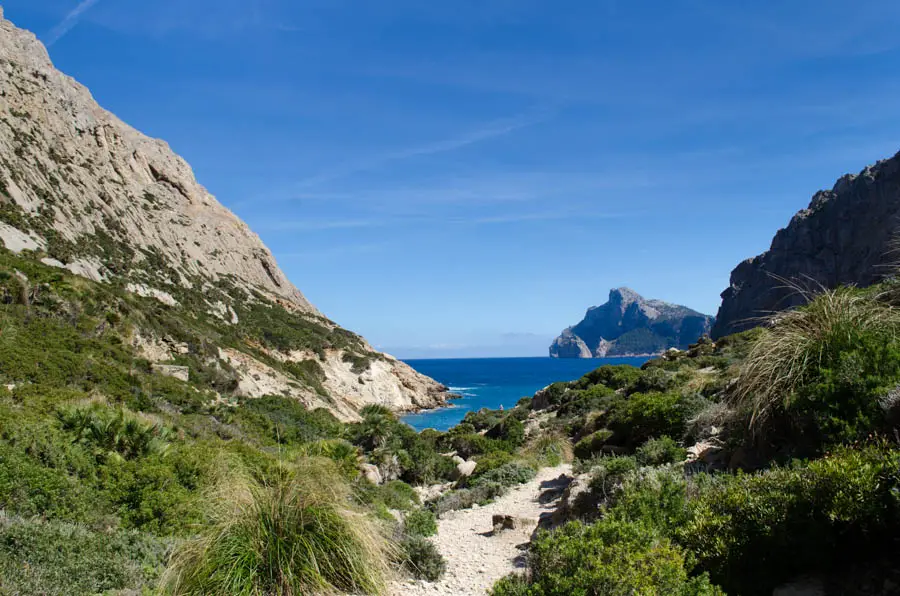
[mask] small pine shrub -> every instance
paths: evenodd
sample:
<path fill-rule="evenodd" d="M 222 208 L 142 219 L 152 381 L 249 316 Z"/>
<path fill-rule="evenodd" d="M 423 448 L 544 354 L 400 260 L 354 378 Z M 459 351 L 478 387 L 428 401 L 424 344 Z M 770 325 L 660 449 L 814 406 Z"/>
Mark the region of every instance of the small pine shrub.
<path fill-rule="evenodd" d="M 419 508 L 411 511 L 404 517 L 404 530 L 407 535 L 427 537 L 437 534 L 438 528 L 436 518 L 433 512 L 424 508 Z"/>
<path fill-rule="evenodd" d="M 529 465 L 519 462 L 509 462 L 478 477 L 469 484 L 474 488 L 476 488 L 482 485 L 495 483 L 505 488 L 528 482 L 534 478 L 536 474 L 536 470 Z"/>
<path fill-rule="evenodd" d="M 675 463 L 684 461 L 687 455 L 687 450 L 679 446 L 675 440 L 667 436 L 649 440 L 638 448 L 635 455 L 638 463 L 643 466 L 657 466 Z"/>
<path fill-rule="evenodd" d="M 403 567 L 415 577 L 432 582 L 439 580 L 446 571 L 446 561 L 432 542 L 421 536 L 408 536 L 402 541 L 401 546 L 404 555 Z"/>
<path fill-rule="evenodd" d="M 583 438 L 576 443 L 574 447 L 574 455 L 577 459 L 586 460 L 601 452 L 602 448 L 613 435 L 613 432 L 607 429 L 601 429 Z"/>

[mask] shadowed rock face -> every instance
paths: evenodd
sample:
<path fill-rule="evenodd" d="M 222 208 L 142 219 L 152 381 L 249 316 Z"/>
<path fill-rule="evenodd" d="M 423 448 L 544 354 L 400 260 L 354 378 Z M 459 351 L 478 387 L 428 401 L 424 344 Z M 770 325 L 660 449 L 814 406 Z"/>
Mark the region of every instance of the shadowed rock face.
<path fill-rule="evenodd" d="M 713 331 L 714 338 L 754 327 L 760 318 L 770 313 L 803 304 L 803 297 L 788 285 L 795 283 L 807 289 L 821 287 L 832 288 L 843 285 L 867 286 L 878 281 L 891 271 L 890 263 L 899 260 L 891 247 L 900 223 L 900 152 L 893 157 L 866 168 L 857 175 L 846 175 L 839 179 L 831 191 L 820 191 L 814 195 L 808 208 L 797 213 L 786 228 L 777 231 L 769 251 L 741 263 L 732 272 L 730 285 L 722 294 L 723 301 Z"/>
<path fill-rule="evenodd" d="M 657 300 L 647 300 L 629 288 L 618 288 L 610 291 L 609 300 L 606 304 L 589 308 L 582 322 L 563 331 L 550 347 L 550 356 L 560 358 L 584 358 L 652 354 L 659 353 L 671 347 L 685 348 L 710 331 L 713 318 L 684 307 Z"/>

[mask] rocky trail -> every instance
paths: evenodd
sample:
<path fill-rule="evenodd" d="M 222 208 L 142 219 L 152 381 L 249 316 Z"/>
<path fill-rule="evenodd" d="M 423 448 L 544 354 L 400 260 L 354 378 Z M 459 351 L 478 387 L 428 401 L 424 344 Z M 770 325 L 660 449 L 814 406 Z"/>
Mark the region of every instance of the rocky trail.
<path fill-rule="evenodd" d="M 396 581 L 391 588 L 392 595 L 485 595 L 496 581 L 510 573 L 524 568 L 525 548 L 541 518 L 552 514 L 570 479 L 571 465 L 565 464 L 557 467 L 542 469 L 532 481 L 515 488 L 499 499 L 485 506 L 449 512 L 438 521 L 438 535 L 431 538 L 447 562 L 447 572 L 441 580 L 433 583 L 413 580 Z M 515 528 L 494 532 L 493 519 L 495 515 L 508 516 L 517 522 Z"/>

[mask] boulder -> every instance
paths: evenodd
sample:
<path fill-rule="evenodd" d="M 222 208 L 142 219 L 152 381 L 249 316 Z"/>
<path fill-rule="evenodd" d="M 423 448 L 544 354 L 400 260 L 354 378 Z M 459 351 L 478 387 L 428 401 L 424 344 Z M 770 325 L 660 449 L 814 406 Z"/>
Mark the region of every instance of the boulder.
<path fill-rule="evenodd" d="M 492 519 L 493 533 L 497 534 L 505 530 L 526 529 L 530 529 L 537 525 L 537 520 L 533 519 L 500 514 L 493 514 Z"/>
<path fill-rule="evenodd" d="M 153 364 L 151 369 L 155 372 L 162 375 L 172 377 L 187 382 L 189 379 L 189 367 L 184 366 L 157 364 Z"/>
<path fill-rule="evenodd" d="M 467 478 L 473 474 L 477 466 L 477 462 L 473 461 L 463 461 L 462 463 L 458 463 L 456 467 L 458 478 Z"/>
<path fill-rule="evenodd" d="M 381 485 L 383 481 L 378 467 L 372 464 L 364 463 L 365 464 L 360 464 L 359 469 L 362 475 L 371 483 L 375 485 Z"/>

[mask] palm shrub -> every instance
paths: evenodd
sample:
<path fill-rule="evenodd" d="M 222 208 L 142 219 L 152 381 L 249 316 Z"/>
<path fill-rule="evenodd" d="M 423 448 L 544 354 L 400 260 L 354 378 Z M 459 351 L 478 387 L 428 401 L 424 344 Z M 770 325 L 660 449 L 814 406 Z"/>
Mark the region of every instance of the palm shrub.
<path fill-rule="evenodd" d="M 871 293 L 848 288 L 823 291 L 803 307 L 771 317 L 768 327 L 757 336 L 743 365 L 734 396 L 735 404 L 749 412 L 751 429 L 759 436 L 798 429 L 816 443 L 821 444 L 853 440 L 877 428 L 884 418 L 884 412 L 879 399 L 895 387 L 900 379 L 900 313 Z"/>
<path fill-rule="evenodd" d="M 163 579 L 163 592 L 176 595 L 229 594 L 252 596 L 263 594 L 286 596 L 313 593 L 323 594 L 345 592 L 375 594 L 383 591 L 393 553 L 379 525 L 351 505 L 349 488 L 331 460 L 311 458 L 280 469 L 274 480 L 265 484 L 245 478 L 234 478 L 225 484 L 212 504 L 211 519 L 199 536 L 180 545 L 173 555 Z"/>
<path fill-rule="evenodd" d="M 75 441 L 83 444 L 94 450 L 101 459 L 108 457 L 130 459 L 152 454 L 163 455 L 167 451 L 172 434 L 169 428 L 161 424 L 149 421 L 120 407 L 115 409 L 99 404 L 92 404 L 85 406 L 64 406 L 57 409 L 57 417 L 62 428 L 75 436 Z"/>
<path fill-rule="evenodd" d="M 357 476 L 361 456 L 358 448 L 345 440 L 339 439 L 320 439 L 320 440 L 304 444 L 300 447 L 299 452 L 305 457 L 324 457 L 332 460 L 343 475 L 351 479 Z"/>

